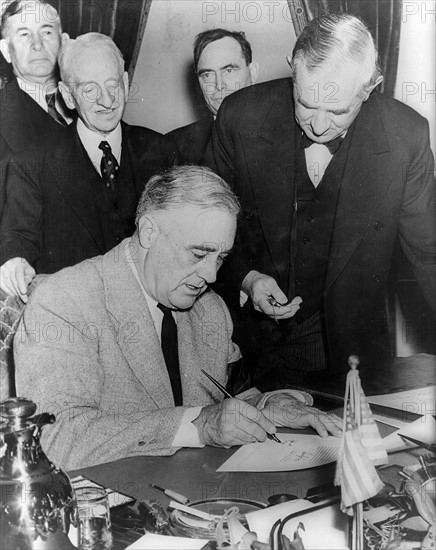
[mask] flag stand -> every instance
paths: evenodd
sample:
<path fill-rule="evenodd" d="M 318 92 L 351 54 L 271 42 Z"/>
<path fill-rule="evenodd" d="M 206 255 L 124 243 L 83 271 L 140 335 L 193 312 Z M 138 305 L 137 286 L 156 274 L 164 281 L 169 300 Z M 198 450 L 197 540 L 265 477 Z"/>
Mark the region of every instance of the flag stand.
<path fill-rule="evenodd" d="M 387 463 L 387 454 L 379 433 L 370 408 L 362 389 L 358 369 L 359 357 L 351 355 L 348 360 L 350 371 L 347 376 L 344 404 L 343 429 L 342 442 L 337 461 L 335 477 L 335 485 L 341 485 L 341 511 L 353 517 L 351 539 L 352 550 L 363 550 L 363 502 L 377 494 L 384 487 L 374 466 Z"/>

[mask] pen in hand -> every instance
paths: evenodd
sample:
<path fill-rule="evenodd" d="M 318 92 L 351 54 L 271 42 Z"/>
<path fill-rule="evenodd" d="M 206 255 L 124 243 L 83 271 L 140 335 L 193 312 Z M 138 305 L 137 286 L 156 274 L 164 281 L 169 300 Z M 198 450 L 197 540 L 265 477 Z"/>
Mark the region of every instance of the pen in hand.
<path fill-rule="evenodd" d="M 208 373 L 203 369 L 201 369 L 201 372 L 228 398 L 233 398 L 234 396 L 223 386 Z M 274 434 L 271 434 L 267 433 L 267 437 L 271 440 L 272 440 L 278 443 L 282 443 L 278 437 Z"/>

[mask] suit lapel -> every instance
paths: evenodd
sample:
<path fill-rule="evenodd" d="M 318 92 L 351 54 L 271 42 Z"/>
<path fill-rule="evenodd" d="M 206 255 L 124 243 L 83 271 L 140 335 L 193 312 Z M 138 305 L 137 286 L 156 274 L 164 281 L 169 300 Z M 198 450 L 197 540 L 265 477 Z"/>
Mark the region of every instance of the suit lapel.
<path fill-rule="evenodd" d="M 74 127 L 67 128 L 65 137 L 53 153 L 55 173 L 55 181 L 66 201 L 86 228 L 102 253 L 106 252 L 103 234 L 99 222 L 98 212 L 96 207 L 93 186 L 100 184 L 100 178 L 82 145 Z"/>
<path fill-rule="evenodd" d="M 277 271 L 283 274 L 283 265 L 289 265 L 290 257 L 290 233 L 293 199 L 294 195 L 295 149 L 295 125 L 293 112 L 292 83 L 289 79 L 286 83 L 285 94 L 277 94 L 269 110 L 264 117 L 257 135 L 247 135 L 243 137 L 245 158 L 256 202 L 259 206 L 258 211 L 263 232 Z"/>
<path fill-rule="evenodd" d="M 106 254 L 103 259 L 103 278 L 105 287 L 106 303 L 107 309 L 113 317 L 118 343 L 129 365 L 144 389 L 159 409 L 174 405 L 173 397 L 169 378 L 158 337 L 147 304 L 146 300 L 133 272 L 125 253 L 129 246 L 129 240 L 124 240 L 121 244 Z"/>
<path fill-rule="evenodd" d="M 362 108 L 351 130 L 352 134 L 341 182 L 341 186 L 333 231 L 332 242 L 326 281 L 326 289 L 334 282 L 346 265 L 368 230 L 370 218 L 377 212 L 381 197 L 384 195 L 391 181 L 389 174 L 390 166 L 386 159 L 386 155 L 389 151 L 389 146 L 379 114 L 376 97 L 371 96 L 369 100 L 363 104 Z"/>
<path fill-rule="evenodd" d="M 23 147 L 29 141 L 36 139 L 40 142 L 50 137 L 53 130 L 58 130 L 62 127 L 53 121 L 49 115 L 25 92 L 20 89 L 15 77 L 5 87 L 0 93 L 2 104 L 0 111 L 1 115 L 1 127 L 3 135 L 12 151 L 23 151 Z M 18 118 L 26 120 L 26 127 L 17 127 L 16 123 L 17 117 L 17 110 L 25 113 Z"/>

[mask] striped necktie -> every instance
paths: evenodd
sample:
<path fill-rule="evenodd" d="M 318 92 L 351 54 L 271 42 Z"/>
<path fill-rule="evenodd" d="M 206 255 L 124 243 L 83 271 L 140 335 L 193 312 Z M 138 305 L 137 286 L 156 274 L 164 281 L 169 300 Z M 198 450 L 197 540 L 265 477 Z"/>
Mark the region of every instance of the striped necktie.
<path fill-rule="evenodd" d="M 47 103 L 48 113 L 57 123 L 65 127 L 67 126 L 67 122 L 65 120 L 56 108 L 56 92 L 52 92 L 54 93 L 44 95 Z"/>

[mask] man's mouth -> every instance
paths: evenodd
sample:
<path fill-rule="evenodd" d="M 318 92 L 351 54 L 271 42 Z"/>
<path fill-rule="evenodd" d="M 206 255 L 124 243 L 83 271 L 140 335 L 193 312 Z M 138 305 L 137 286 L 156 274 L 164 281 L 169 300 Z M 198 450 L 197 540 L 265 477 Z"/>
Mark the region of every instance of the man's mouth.
<path fill-rule="evenodd" d="M 190 284 L 186 284 L 187 288 L 193 292 L 197 292 L 198 293 L 204 290 L 206 285 L 197 286 Z"/>

